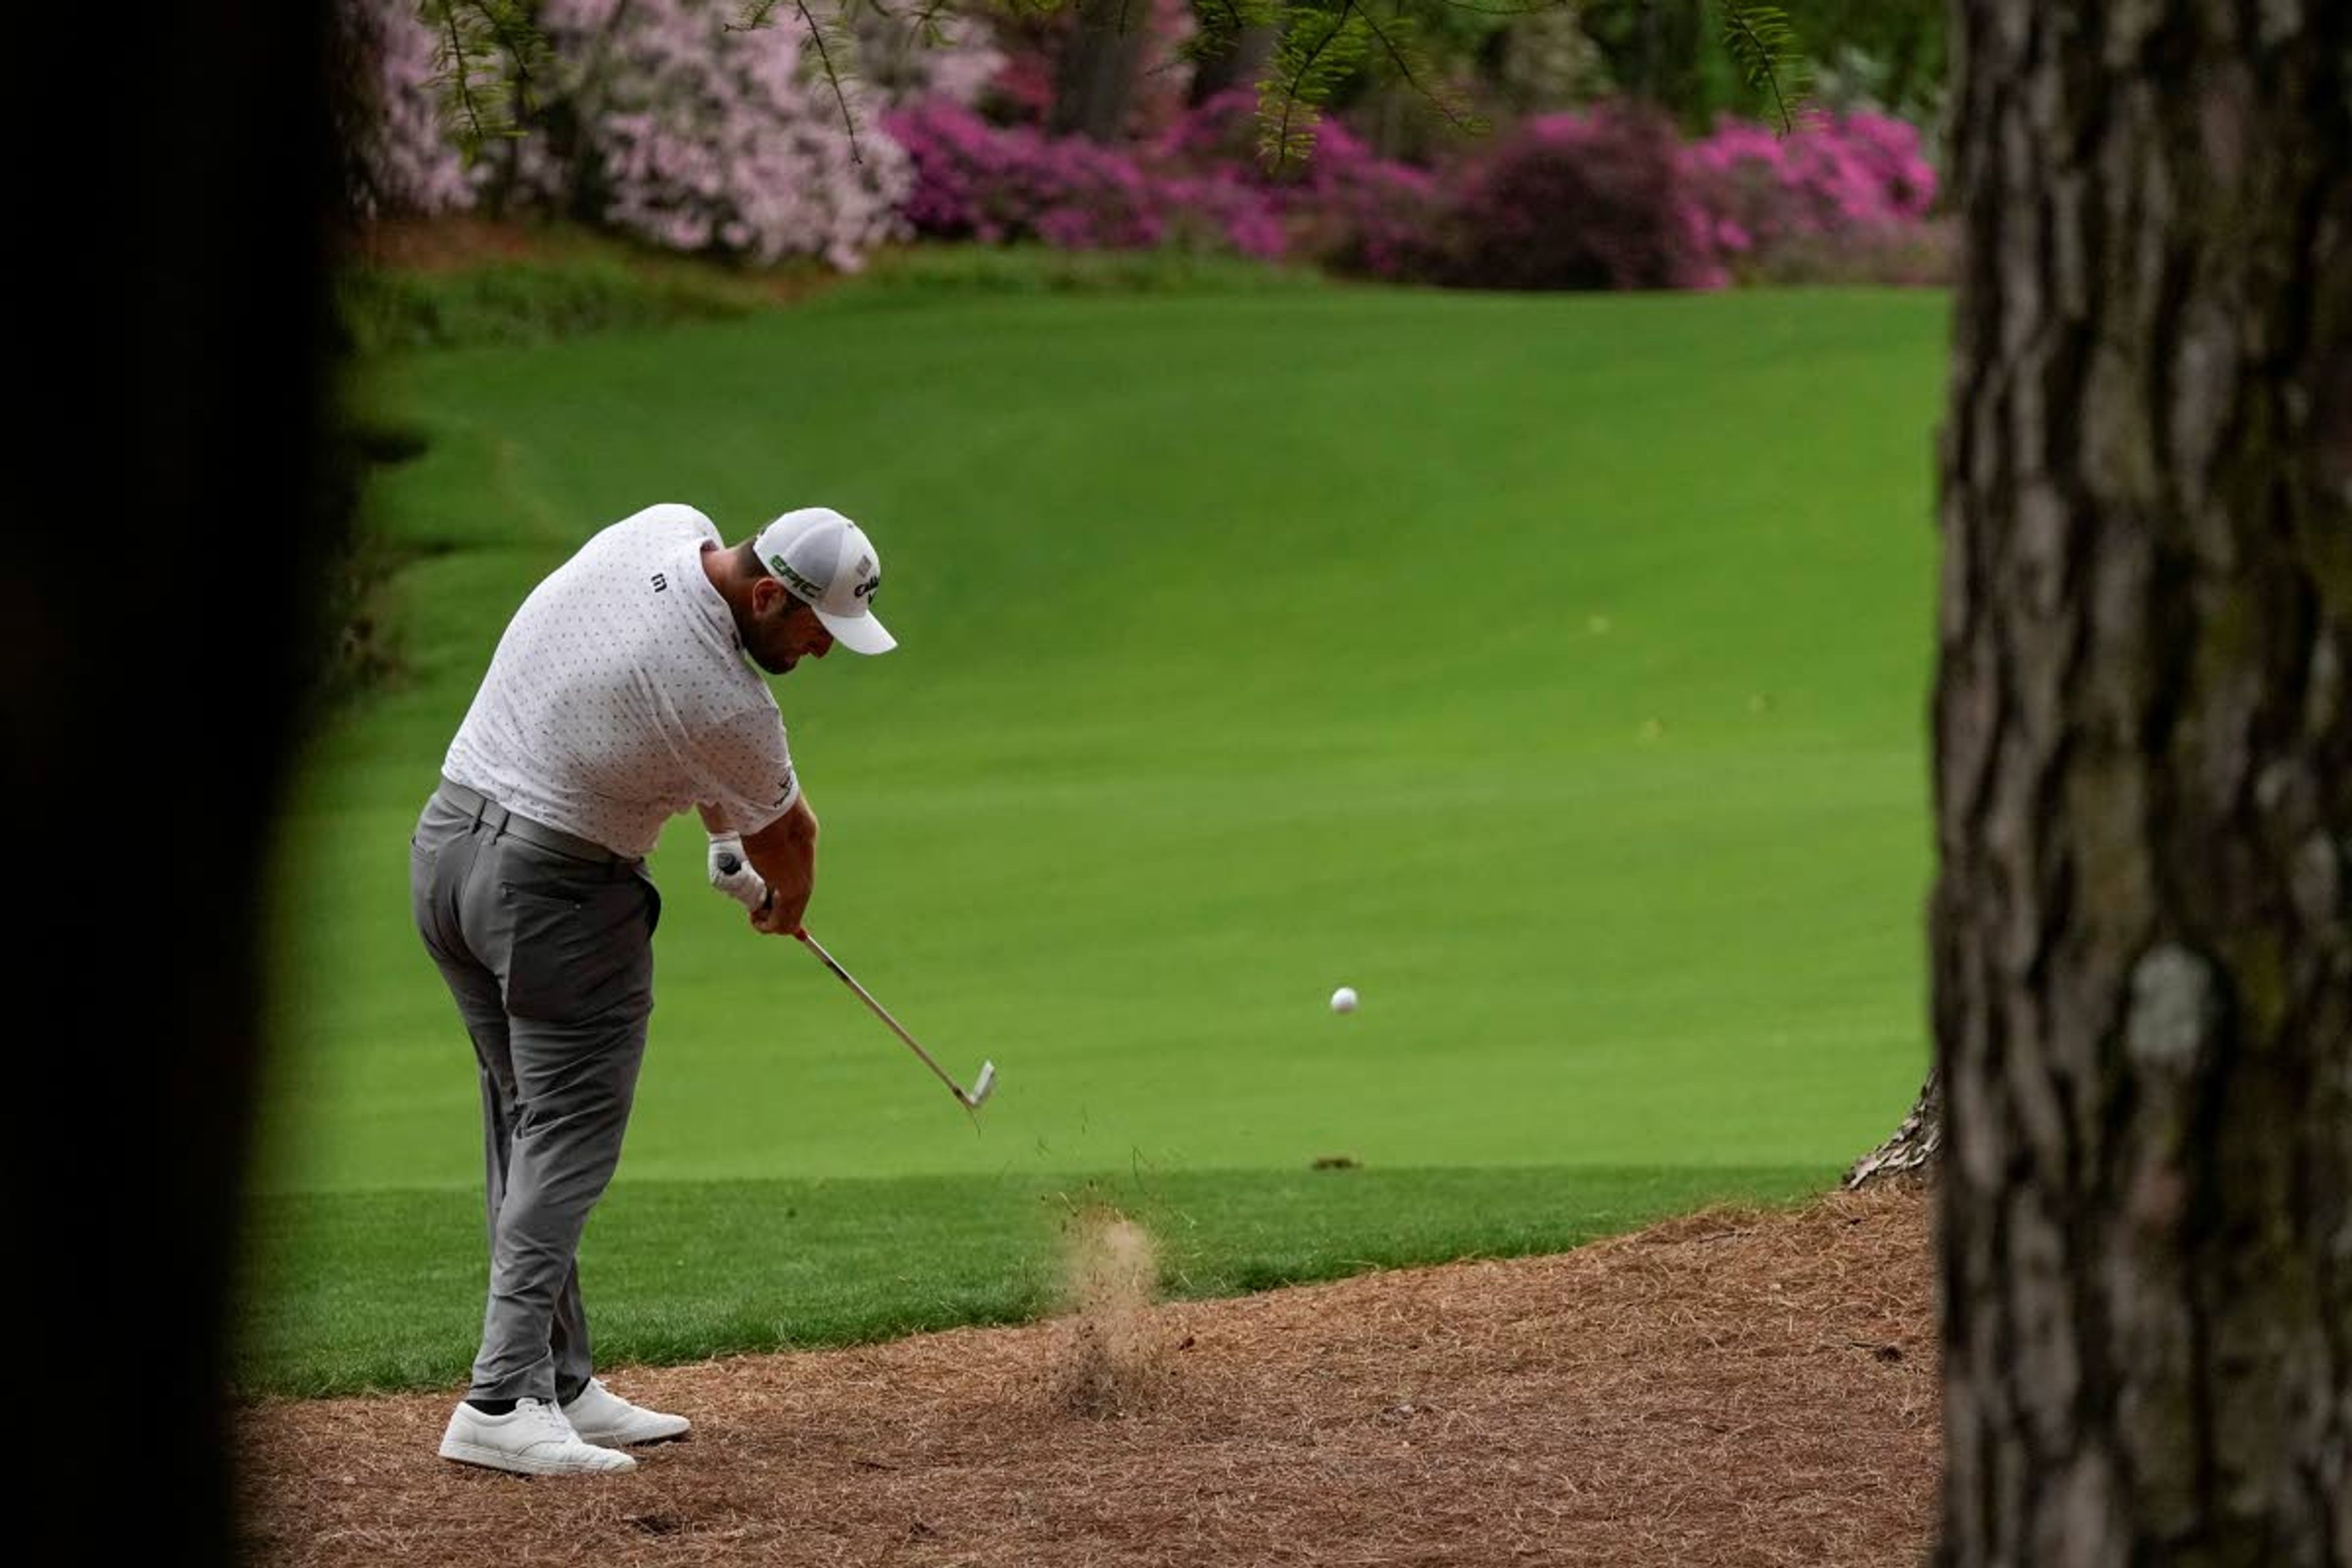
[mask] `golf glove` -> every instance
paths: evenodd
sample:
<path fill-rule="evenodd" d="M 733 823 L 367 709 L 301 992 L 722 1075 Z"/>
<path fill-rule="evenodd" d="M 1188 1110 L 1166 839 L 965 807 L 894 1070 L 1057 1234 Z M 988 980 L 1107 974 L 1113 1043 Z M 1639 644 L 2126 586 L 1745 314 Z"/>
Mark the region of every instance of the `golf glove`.
<path fill-rule="evenodd" d="M 756 912 L 768 898 L 768 886 L 748 860 L 740 835 L 730 833 L 710 837 L 708 861 L 710 885 Z"/>

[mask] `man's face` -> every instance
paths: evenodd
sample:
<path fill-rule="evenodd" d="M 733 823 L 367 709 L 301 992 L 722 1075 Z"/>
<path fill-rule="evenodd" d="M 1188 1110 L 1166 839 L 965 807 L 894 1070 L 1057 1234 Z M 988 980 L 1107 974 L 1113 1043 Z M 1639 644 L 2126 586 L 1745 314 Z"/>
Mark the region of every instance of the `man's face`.
<path fill-rule="evenodd" d="M 802 658 L 824 658 L 835 641 L 811 609 L 773 579 L 762 579 L 754 584 L 752 622 L 745 648 L 758 666 L 772 675 L 788 673 Z"/>

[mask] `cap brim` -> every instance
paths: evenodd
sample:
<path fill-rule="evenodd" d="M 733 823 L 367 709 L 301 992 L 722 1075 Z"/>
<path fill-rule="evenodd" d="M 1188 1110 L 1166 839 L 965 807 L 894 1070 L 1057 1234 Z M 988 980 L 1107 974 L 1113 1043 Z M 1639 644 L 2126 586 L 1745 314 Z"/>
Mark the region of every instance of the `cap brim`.
<path fill-rule="evenodd" d="M 820 622 L 840 645 L 862 655 L 879 655 L 896 647 L 896 639 L 872 614 L 842 617 L 819 609 L 815 613 Z"/>

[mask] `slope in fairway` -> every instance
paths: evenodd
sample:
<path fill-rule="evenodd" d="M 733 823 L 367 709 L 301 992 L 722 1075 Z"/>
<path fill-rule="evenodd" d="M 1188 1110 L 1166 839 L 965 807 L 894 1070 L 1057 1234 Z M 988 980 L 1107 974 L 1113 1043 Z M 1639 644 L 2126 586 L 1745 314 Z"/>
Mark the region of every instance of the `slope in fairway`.
<path fill-rule="evenodd" d="M 824 837 L 811 930 L 956 1073 L 994 1058 L 1003 1081 L 977 1131 L 882 1025 L 797 947 L 753 936 L 702 880 L 699 827 L 677 821 L 659 849 L 658 1010 L 620 1184 L 976 1173 L 1021 1184 L 1102 1170 L 1290 1172 L 1341 1153 L 1370 1168 L 1749 1166 L 1828 1173 L 1899 1118 L 1924 1065 L 1919 916 L 1927 869 L 1923 723 L 1929 626 L 1928 460 L 1947 310 L 1941 296 L 1868 293 L 1520 299 L 1333 291 L 1272 299 L 908 300 L 856 295 L 752 321 L 417 359 L 384 370 L 379 396 L 431 437 L 431 450 L 374 487 L 371 521 L 408 554 L 390 595 L 408 672 L 318 742 L 289 826 L 278 921 L 284 957 L 264 1184 L 283 1193 L 473 1187 L 479 1180 L 474 1079 L 453 1012 L 407 921 L 404 838 L 506 617 L 530 585 L 599 525 L 656 500 L 698 504 L 732 541 L 784 508 L 822 501 L 865 521 L 883 547 L 895 655 L 839 654 L 775 683 Z M 1344 982 L 1364 1000 L 1344 1018 L 1324 1002 Z"/>

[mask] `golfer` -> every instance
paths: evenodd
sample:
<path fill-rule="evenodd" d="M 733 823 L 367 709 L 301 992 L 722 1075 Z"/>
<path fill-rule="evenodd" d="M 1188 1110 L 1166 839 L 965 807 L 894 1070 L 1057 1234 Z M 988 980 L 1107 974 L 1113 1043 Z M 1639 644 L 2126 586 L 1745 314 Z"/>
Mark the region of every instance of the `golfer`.
<path fill-rule="evenodd" d="M 668 817 L 695 806 L 709 833 L 711 884 L 745 904 L 759 931 L 794 935 L 812 893 L 818 826 L 795 775 L 779 709 L 759 669 L 779 676 L 839 645 L 874 655 L 896 645 L 871 611 L 881 576 L 876 549 L 858 525 L 828 508 L 791 510 L 731 548 L 700 510 L 664 503 L 609 525 L 532 591 L 507 627 L 415 827 L 411 867 L 414 918 L 455 999 L 478 1058 L 484 1121 L 491 1270 L 482 1338 L 467 1395 L 452 1414 L 438 1452 L 454 1460 L 532 1475 L 625 1471 L 635 1464 L 619 1447 L 684 1436 L 689 1421 L 633 1405 L 595 1379 L 575 1257 L 583 1226 L 618 1163 L 653 1006 L 651 941 L 661 904 L 644 861 Z"/>

